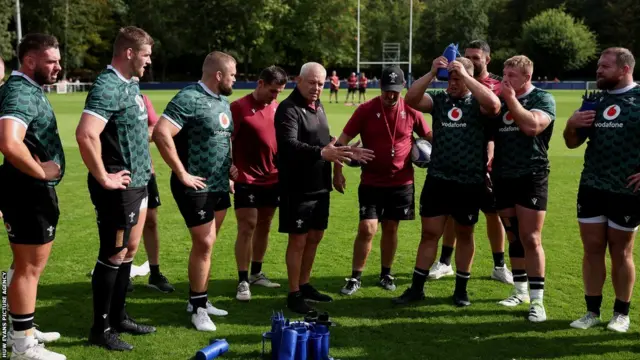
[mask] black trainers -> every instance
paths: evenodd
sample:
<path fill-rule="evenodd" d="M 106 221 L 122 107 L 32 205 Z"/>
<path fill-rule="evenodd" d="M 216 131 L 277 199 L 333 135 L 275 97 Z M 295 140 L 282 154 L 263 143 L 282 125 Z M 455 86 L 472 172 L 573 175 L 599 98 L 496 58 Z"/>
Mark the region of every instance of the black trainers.
<path fill-rule="evenodd" d="M 318 291 L 312 286 L 310 284 L 300 285 L 300 291 L 305 300 L 312 302 L 331 302 L 334 300 L 330 296 L 323 294 Z"/>
<path fill-rule="evenodd" d="M 393 276 L 389 275 L 385 275 L 380 278 L 378 285 L 384 289 L 390 291 L 394 291 L 396 290 L 396 286 L 394 282 L 395 278 Z"/>
<path fill-rule="evenodd" d="M 361 280 L 356 278 L 346 278 L 346 283 L 342 289 L 341 290 L 341 294 L 349 296 L 353 295 L 361 286 Z"/>
<path fill-rule="evenodd" d="M 134 289 L 131 278 L 130 277 L 127 287 L 127 292 L 129 293 L 134 291 Z"/>
<path fill-rule="evenodd" d="M 119 335 L 116 331 L 112 330 L 105 331 L 107 332 L 98 333 L 91 331 L 89 335 L 89 343 L 96 346 L 102 347 L 108 350 L 119 351 L 129 351 L 133 350 L 133 346 L 130 344 L 120 339 Z"/>
<path fill-rule="evenodd" d="M 148 281 L 148 287 L 152 288 L 164 293 L 172 293 L 175 289 L 169 282 L 167 278 L 161 273 L 156 274 L 150 274 Z"/>
<path fill-rule="evenodd" d="M 315 311 L 315 309 L 307 304 L 301 292 L 297 291 L 299 292 L 289 294 L 287 300 L 287 307 L 292 311 L 296 313 L 305 315 L 312 311 Z"/>
<path fill-rule="evenodd" d="M 467 292 L 462 293 L 458 293 L 454 292 L 453 297 L 453 302 L 455 306 L 459 307 L 463 307 L 470 306 L 471 302 L 469 300 Z"/>
<path fill-rule="evenodd" d="M 424 291 L 418 291 L 412 290 L 414 289 L 410 287 L 406 289 L 400 297 L 393 298 L 392 300 L 393 304 L 402 305 L 426 299 L 425 298 Z"/>
<path fill-rule="evenodd" d="M 156 332 L 156 328 L 152 326 L 139 324 L 135 322 L 135 320 L 127 316 L 124 320 L 115 326 L 114 327 L 117 332 L 123 333 L 127 333 L 135 335 L 141 335 L 148 334 Z"/>

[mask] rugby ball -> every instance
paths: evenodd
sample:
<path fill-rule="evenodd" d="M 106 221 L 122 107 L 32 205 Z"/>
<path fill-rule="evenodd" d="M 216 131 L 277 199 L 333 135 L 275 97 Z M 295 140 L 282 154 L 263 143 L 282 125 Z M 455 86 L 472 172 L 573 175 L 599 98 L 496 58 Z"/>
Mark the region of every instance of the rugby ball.
<path fill-rule="evenodd" d="M 412 145 L 411 158 L 413 164 L 420 168 L 427 168 L 430 161 L 432 146 L 430 142 L 422 138 L 417 138 Z"/>

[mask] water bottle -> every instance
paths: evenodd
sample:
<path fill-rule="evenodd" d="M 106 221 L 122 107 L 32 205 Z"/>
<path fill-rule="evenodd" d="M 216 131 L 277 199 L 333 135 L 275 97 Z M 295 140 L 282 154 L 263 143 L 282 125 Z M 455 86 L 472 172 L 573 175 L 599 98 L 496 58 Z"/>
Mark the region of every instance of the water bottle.
<path fill-rule="evenodd" d="M 456 58 L 458 53 L 458 44 L 454 44 L 452 43 L 448 45 L 444 51 L 443 56 L 447 59 L 449 63 L 453 62 Z M 437 79 L 441 81 L 447 81 L 449 77 L 449 74 L 447 69 L 440 68 L 437 72 Z"/>

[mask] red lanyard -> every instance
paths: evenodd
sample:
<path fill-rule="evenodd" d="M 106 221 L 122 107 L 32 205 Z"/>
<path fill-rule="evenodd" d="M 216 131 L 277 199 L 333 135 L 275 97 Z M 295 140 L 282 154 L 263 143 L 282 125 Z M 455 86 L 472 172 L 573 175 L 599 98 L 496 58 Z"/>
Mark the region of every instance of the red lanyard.
<path fill-rule="evenodd" d="M 386 117 L 384 105 L 384 104 L 381 96 L 380 98 L 380 102 L 382 110 L 382 115 L 390 137 L 391 137 L 391 157 L 395 157 L 395 137 L 397 129 L 398 122 L 400 121 L 398 114 L 400 109 L 400 99 L 398 99 L 397 107 L 396 111 L 396 115 L 393 134 L 392 134 Z"/>

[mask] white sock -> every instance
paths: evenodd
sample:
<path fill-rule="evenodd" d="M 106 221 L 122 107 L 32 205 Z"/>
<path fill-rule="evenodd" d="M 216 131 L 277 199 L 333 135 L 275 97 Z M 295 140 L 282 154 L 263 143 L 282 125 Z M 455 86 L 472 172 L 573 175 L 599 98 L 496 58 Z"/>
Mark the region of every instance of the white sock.
<path fill-rule="evenodd" d="M 9 287 L 14 273 L 14 269 L 10 268 L 9 269 L 7 273 L 7 288 Z"/>
<path fill-rule="evenodd" d="M 531 289 L 530 292 L 531 300 L 543 300 L 543 297 L 544 289 Z"/>
<path fill-rule="evenodd" d="M 20 353 L 24 353 L 27 349 L 38 344 L 38 343 L 34 336 L 34 328 L 28 330 L 22 331 L 14 331 L 13 339 L 14 341 L 14 350 Z"/>
<path fill-rule="evenodd" d="M 524 296 L 528 295 L 528 283 L 526 282 L 514 282 L 514 285 L 516 290 L 516 294 L 519 295 L 524 295 Z"/>

